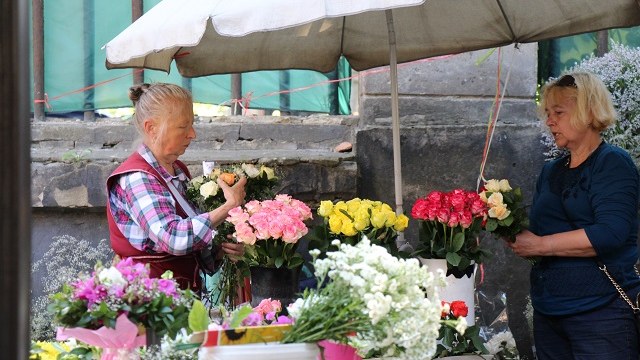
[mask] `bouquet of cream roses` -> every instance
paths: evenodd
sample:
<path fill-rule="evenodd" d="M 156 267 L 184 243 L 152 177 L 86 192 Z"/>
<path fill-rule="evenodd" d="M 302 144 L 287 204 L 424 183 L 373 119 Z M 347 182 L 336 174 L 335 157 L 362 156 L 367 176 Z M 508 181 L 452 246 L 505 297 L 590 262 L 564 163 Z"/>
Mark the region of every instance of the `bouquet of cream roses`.
<path fill-rule="evenodd" d="M 522 194 L 520 188 L 512 189 L 507 179 L 498 180 L 492 179 L 485 182 L 481 190 L 480 195 L 481 200 L 486 203 L 489 209 L 487 213 L 488 217 L 484 226 L 485 230 L 498 236 L 507 239 L 512 242 L 515 241 L 515 235 L 517 234 L 528 226 L 528 219 L 526 210 L 522 203 Z"/>

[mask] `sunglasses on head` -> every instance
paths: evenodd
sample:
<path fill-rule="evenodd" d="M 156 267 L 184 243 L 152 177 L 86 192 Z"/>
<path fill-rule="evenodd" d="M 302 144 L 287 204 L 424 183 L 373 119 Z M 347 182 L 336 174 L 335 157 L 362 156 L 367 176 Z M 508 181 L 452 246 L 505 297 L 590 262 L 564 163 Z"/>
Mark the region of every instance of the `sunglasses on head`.
<path fill-rule="evenodd" d="M 577 86 L 575 82 L 575 78 L 571 75 L 565 75 L 556 81 L 555 85 L 561 87 L 572 87 L 577 88 Z"/>

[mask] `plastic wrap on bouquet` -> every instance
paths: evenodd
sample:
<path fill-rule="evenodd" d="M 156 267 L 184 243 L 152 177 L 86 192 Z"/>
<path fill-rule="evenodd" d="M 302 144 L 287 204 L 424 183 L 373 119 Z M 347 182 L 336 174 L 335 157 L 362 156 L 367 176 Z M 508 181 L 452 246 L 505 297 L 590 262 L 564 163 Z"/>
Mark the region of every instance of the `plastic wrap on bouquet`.
<path fill-rule="evenodd" d="M 138 358 L 135 352 L 137 347 L 145 346 L 147 338 L 143 335 L 138 335 L 138 329 L 136 325 L 129 320 L 124 313 L 117 318 L 115 329 L 104 326 L 96 330 L 92 330 L 83 328 L 58 328 L 57 335 L 57 340 L 65 340 L 69 338 L 73 338 L 93 346 L 99 347 L 103 349 L 101 360 L 129 360 Z"/>
<path fill-rule="evenodd" d="M 460 279 L 453 275 L 446 276 L 447 285 L 443 288 L 439 290 L 439 295 L 441 300 L 449 302 L 460 300 L 466 303 L 469 311 L 467 316 L 465 318 L 469 326 L 475 325 L 475 264 L 473 271 L 468 275 L 463 275 Z M 428 271 L 436 273 L 438 270 L 442 270 L 444 274 L 447 274 L 447 259 L 431 259 L 419 258 L 422 264 L 427 266 Z"/>
<path fill-rule="evenodd" d="M 198 356 L 198 360 L 295 360 L 318 360 L 320 353 L 317 344 L 305 343 L 282 344 L 280 343 L 267 343 L 265 344 L 227 345 L 223 346 L 205 347 L 200 348 Z"/>

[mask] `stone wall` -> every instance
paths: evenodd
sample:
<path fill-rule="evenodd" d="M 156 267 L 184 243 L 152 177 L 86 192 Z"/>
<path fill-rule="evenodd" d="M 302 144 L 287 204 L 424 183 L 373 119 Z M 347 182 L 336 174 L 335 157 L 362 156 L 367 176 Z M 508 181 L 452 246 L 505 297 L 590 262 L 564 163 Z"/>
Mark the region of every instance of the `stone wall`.
<path fill-rule="evenodd" d="M 228 163 L 241 161 L 277 165 L 282 175 L 282 191 L 312 203 L 326 199 L 372 198 L 394 204 L 390 119 L 390 105 L 388 72 L 366 74 L 359 79 L 359 117 L 314 116 L 310 117 L 239 117 L 197 118 L 196 123 L 197 138 L 182 158 L 196 176 L 202 172 L 200 162 L 205 159 Z M 436 189 L 475 188 L 496 82 L 497 53 L 478 66 L 475 62 L 487 52 L 481 51 L 453 56 L 448 58 L 399 66 L 399 81 L 404 194 L 403 198 L 405 211 L 409 212 L 416 198 Z M 80 239 L 97 241 L 108 236 L 104 211 L 106 196 L 104 185 L 106 176 L 130 153 L 136 134 L 128 120 L 99 120 L 93 123 L 54 119 L 32 123 L 32 153 L 33 259 L 41 257 L 54 236 L 68 234 Z M 536 88 L 537 45 L 524 45 L 512 54 L 511 48 L 503 48 L 502 86 L 510 64 L 512 70 L 485 174 L 489 178 L 507 178 L 521 187 L 529 201 L 537 173 L 543 162 L 539 127 L 533 100 Z M 491 298 L 505 291 L 509 309 L 509 322 L 521 353 L 531 358 L 531 345 L 525 312 L 528 292 L 528 263 L 514 256 L 497 240 L 485 237 L 482 241 L 495 255 L 482 267 L 483 281 L 478 287 L 481 294 Z M 332 150 L 343 141 L 354 143 L 354 152 L 340 153 Z M 42 274 L 36 273 L 33 280 L 33 295 L 41 293 Z M 415 244 L 416 230 L 413 223 L 407 231 L 407 239 Z"/>

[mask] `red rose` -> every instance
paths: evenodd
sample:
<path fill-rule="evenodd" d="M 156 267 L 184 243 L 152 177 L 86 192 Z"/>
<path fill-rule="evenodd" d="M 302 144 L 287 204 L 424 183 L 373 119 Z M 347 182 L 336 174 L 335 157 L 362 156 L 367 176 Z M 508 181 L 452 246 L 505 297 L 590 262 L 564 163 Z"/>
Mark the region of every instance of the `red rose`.
<path fill-rule="evenodd" d="M 458 193 L 460 194 L 455 194 L 451 195 L 450 199 L 451 205 L 456 212 L 460 212 L 465 209 L 466 203 L 466 195 L 462 193 Z"/>
<path fill-rule="evenodd" d="M 450 307 L 452 315 L 456 318 L 462 317 L 466 317 L 468 314 L 468 308 L 464 301 L 455 301 L 451 302 Z"/>

